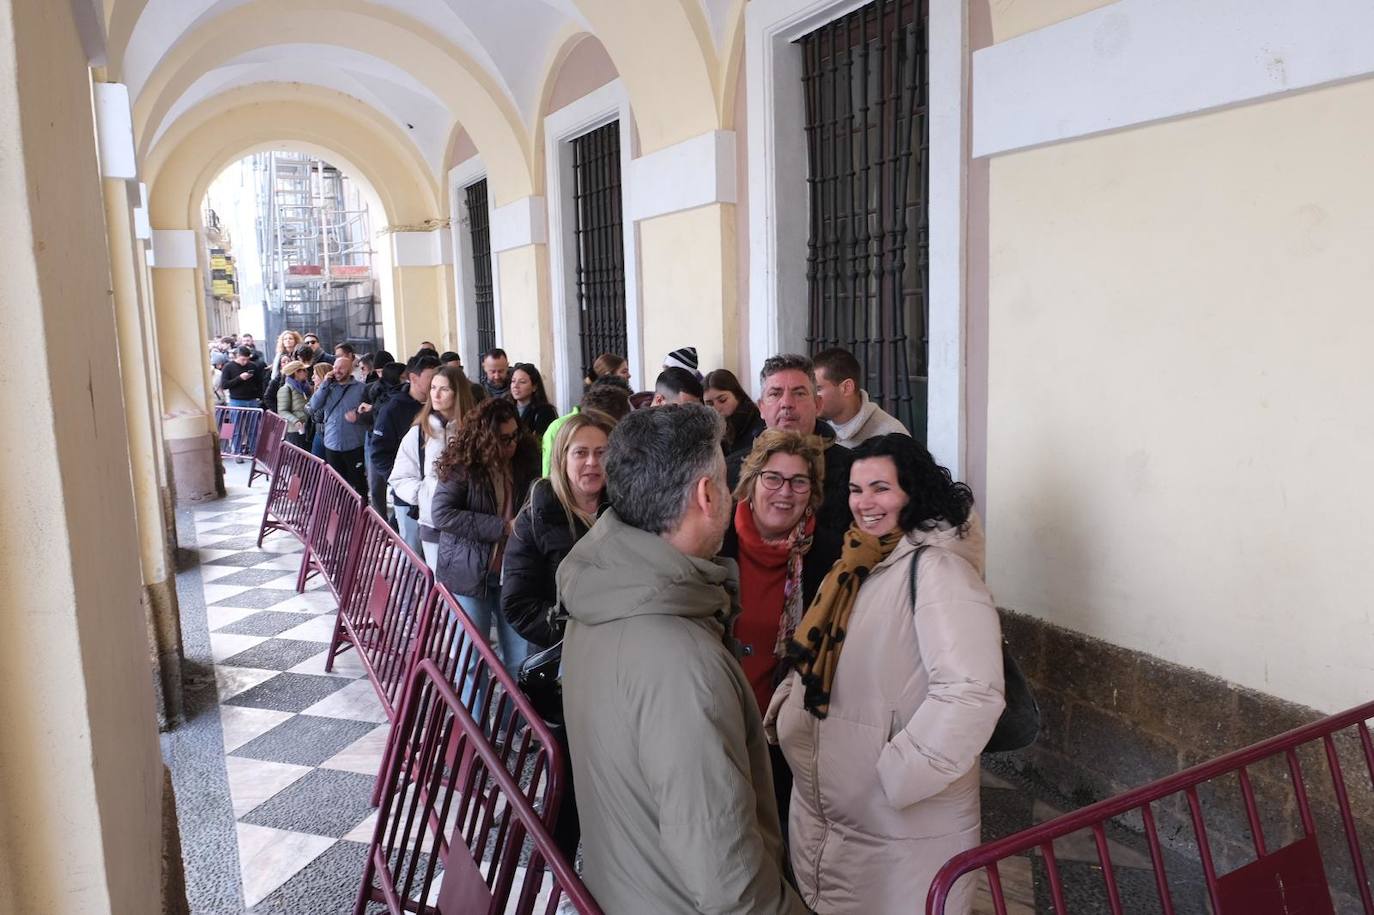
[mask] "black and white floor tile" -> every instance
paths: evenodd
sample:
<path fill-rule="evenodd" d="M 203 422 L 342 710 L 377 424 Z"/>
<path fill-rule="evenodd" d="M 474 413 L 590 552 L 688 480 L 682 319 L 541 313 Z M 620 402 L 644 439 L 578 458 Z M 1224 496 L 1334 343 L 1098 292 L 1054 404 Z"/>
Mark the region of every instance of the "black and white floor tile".
<path fill-rule="evenodd" d="M 209 915 L 327 915 L 351 913 L 376 819 L 370 798 L 389 730 L 382 708 L 355 655 L 345 651 L 330 672 L 323 668 L 336 617 L 336 602 L 321 582 L 312 581 L 303 594 L 295 591 L 302 549 L 294 537 L 277 532 L 258 549 L 255 542 L 267 488 L 245 488 L 246 472 L 234 467 L 228 476 L 230 497 L 182 514 L 194 524 L 199 574 L 178 583 L 202 593 L 182 596 L 184 625 L 189 632 L 208 633 L 207 661 L 213 672 L 211 711 L 217 713 L 215 748 L 192 763 L 177 761 L 187 751 L 167 750 L 181 802 L 187 778 L 200 778 L 210 755 L 222 761 L 227 790 L 217 796 L 228 810 L 208 812 L 232 824 L 232 838 L 220 843 L 237 849 L 237 863 L 209 853 L 206 842 L 184 844 L 193 912 Z M 1060 811 L 1011 781 L 985 771 L 983 778 L 984 837 L 996 838 L 1056 816 Z M 1092 834 L 1084 833 L 1054 845 L 1072 911 L 1096 911 L 1102 881 Z M 1031 854 L 1003 862 L 998 868 L 1009 915 L 1053 911 L 1042 857 Z M 1149 859 L 1139 849 L 1111 841 L 1110 852 L 1127 911 L 1158 911 Z M 976 915 L 995 912 L 981 876 Z M 223 887 L 223 874 L 235 874 L 237 887 Z M 225 907 L 237 895 L 239 909 Z M 183 836 L 190 825 L 183 810 Z"/>
<path fill-rule="evenodd" d="M 336 602 L 321 582 L 312 581 L 303 594 L 295 591 L 301 556 L 299 542 L 284 533 L 271 534 L 260 550 L 255 544 L 266 489 L 244 490 L 230 483 L 231 498 L 208 505 L 195 515 L 196 536 L 224 746 L 224 759 L 235 824 L 244 909 L 254 913 L 315 913 L 351 911 L 361 875 L 373 812 L 369 801 L 389 728 L 370 681 L 352 653 L 345 653 L 327 673 L 324 663 L 336 616 Z"/>

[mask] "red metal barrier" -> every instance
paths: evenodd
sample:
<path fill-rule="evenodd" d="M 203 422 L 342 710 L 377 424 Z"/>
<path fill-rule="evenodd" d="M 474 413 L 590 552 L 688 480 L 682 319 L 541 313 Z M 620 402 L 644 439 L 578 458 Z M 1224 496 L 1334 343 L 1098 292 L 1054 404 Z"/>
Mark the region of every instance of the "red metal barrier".
<path fill-rule="evenodd" d="M 1175 909 L 1151 804 L 1182 793 L 1187 802 L 1212 915 L 1265 915 L 1290 912 L 1317 915 L 1335 912 L 1298 750 L 1322 747 L 1356 887 L 1365 915 L 1374 915 L 1374 898 L 1336 742 L 1337 734 L 1350 728 L 1363 757 L 1372 790 L 1374 786 L 1374 745 L 1367 722 L 1374 718 L 1373 702 L 1289 732 L 955 856 L 942 867 L 932 884 L 926 904 L 927 915 L 944 915 L 947 900 L 958 879 L 984 869 L 997 914 L 1007 915 L 997 862 L 1037 849 L 1043 857 L 1055 913 L 1067 913 L 1063 886 L 1052 843 L 1086 828 L 1093 832 L 1107 904 L 1114 915 L 1124 912 L 1108 848 L 1104 824 L 1119 816 L 1140 813 L 1153 867 L 1154 881 L 1164 915 L 1173 915 Z M 1254 861 L 1219 875 L 1208 839 L 1204 811 L 1198 788 L 1235 773 L 1254 848 Z M 1269 849 L 1250 770 L 1263 762 L 1282 759 L 1301 820 L 1302 837 L 1280 848 Z"/>
<path fill-rule="evenodd" d="M 276 413 L 266 412 L 261 417 L 253 457 L 253 464 L 251 468 L 247 485 L 251 487 L 256 478 L 262 477 L 270 478 L 274 470 L 286 432 L 286 421 Z"/>
<path fill-rule="evenodd" d="M 370 902 L 384 903 L 392 915 L 411 911 L 439 915 L 496 915 L 502 913 L 554 915 L 563 896 L 583 915 L 600 915 L 601 910 L 554 843 L 546 827 L 557 810 L 558 788 L 550 777 L 543 816 L 537 814 L 526 793 L 507 769 L 507 763 L 454 691 L 446 671 L 427 658 L 418 664 L 409 682 L 404 712 L 394 730 L 394 741 L 403 748 L 384 768 L 385 788 L 354 914 L 363 915 Z M 470 763 L 455 771 L 451 762 L 455 754 Z M 523 853 L 528 851 L 528 865 L 519 865 Z M 546 870 L 552 877 L 549 887 L 544 886 Z"/>
<path fill-rule="evenodd" d="M 256 545 L 261 547 L 264 537 L 272 531 L 284 530 L 296 535 L 304 544 L 321 476 L 326 468 L 324 461 L 289 443 L 283 443 L 281 448 L 275 473 L 272 478 Z"/>
<path fill-rule="evenodd" d="M 528 800 L 547 816 L 546 825 L 552 825 L 551 806 L 556 808 L 556 799 L 566 778 L 554 735 L 502 664 L 494 649 L 444 585 L 435 585 L 433 598 L 429 603 L 412 667 L 422 659 L 431 660 L 449 683 L 458 690 L 465 709 L 480 728 L 484 740 L 498 748 L 510 774 L 517 779 Z M 553 804 L 539 800 L 543 772 L 548 772 Z M 393 754 L 404 748 L 394 740 L 388 742 L 382 768 L 385 773 Z M 379 777 L 373 801 L 378 802 L 385 783 Z"/>
<path fill-rule="evenodd" d="M 332 670 L 335 657 L 349 646 L 355 648 L 389 719 L 394 722 L 399 715 L 406 679 L 412 667 L 423 623 L 432 601 L 433 573 L 374 510 L 364 508 L 355 543 L 325 670 Z"/>
<path fill-rule="evenodd" d="M 361 495 L 332 468 L 326 467 L 319 478 L 297 581 L 297 592 L 304 591 L 307 580 L 317 574 L 321 574 L 337 602 L 341 605 L 357 533 L 361 527 L 363 503 Z"/>
<path fill-rule="evenodd" d="M 257 408 L 216 405 L 214 417 L 219 436 L 221 456 L 235 456 L 241 462 L 244 457 L 250 458 L 254 455 L 259 433 L 263 410 Z"/>

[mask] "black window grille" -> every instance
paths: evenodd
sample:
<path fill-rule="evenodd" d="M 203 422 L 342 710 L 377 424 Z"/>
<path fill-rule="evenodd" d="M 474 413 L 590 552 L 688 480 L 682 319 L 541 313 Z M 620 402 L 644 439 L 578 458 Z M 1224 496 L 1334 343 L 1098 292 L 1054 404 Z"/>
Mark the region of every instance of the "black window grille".
<path fill-rule="evenodd" d="M 927 211 L 928 168 L 926 7 L 924 0 L 878 0 L 798 40 L 803 57 L 810 218 L 808 250 L 808 343 L 814 351 L 839 345 L 853 352 L 864 368 L 864 385 L 872 399 L 902 420 L 917 438 L 925 439 L 928 350 L 928 244 Z"/>
<path fill-rule="evenodd" d="M 622 238 L 619 123 L 612 122 L 572 140 L 576 254 L 576 283 L 582 365 L 587 368 L 599 354 L 606 352 L 625 355 L 627 351 L 624 256 Z"/>
<path fill-rule="evenodd" d="M 496 346 L 496 334 L 487 195 L 487 181 L 483 179 L 465 188 L 466 207 L 471 243 L 476 333 L 478 352 L 486 352 Z"/>

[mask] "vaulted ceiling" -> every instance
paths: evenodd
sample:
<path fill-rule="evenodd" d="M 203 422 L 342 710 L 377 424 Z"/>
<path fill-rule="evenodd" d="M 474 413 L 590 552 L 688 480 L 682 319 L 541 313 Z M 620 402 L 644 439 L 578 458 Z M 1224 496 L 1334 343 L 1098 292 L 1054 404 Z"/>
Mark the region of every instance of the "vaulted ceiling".
<path fill-rule="evenodd" d="M 180 118 L 205 103 L 247 86 L 300 83 L 345 93 L 389 120 L 407 137 L 437 177 L 456 129 L 466 129 L 486 157 L 518 155 L 534 168 L 539 123 L 550 77 L 566 49 L 585 33 L 601 39 L 635 97 L 637 75 L 642 95 L 656 65 L 692 74 L 702 83 L 696 99 L 682 98 L 683 111 L 720 107 L 722 65 L 735 48 L 745 0 L 107 0 L 108 59 L 112 76 L 127 84 L 134 104 L 136 140 L 145 156 Z M 641 42 L 632 33 L 647 26 L 654 33 Z M 661 58 L 635 61 L 641 52 Z"/>

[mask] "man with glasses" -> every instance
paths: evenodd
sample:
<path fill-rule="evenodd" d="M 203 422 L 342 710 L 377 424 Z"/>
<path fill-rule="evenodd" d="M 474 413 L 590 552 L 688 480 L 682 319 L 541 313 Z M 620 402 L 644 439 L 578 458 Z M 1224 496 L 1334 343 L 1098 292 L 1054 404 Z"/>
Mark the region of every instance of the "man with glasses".
<path fill-rule="evenodd" d="M 847 480 L 851 459 L 849 450 L 835 443 L 835 431 L 819 417 L 820 402 L 816 392 L 813 363 L 805 355 L 781 354 L 766 359 L 760 374 L 762 393 L 757 403 L 766 429 L 784 429 L 821 437 L 826 445 L 824 454 L 825 474 L 822 501 L 816 513 L 818 524 L 829 529 L 842 531 L 848 528 L 851 518 L 849 509 Z M 749 446 L 733 452 L 726 460 L 732 492 L 739 480 L 741 467 L 749 453 Z"/>

